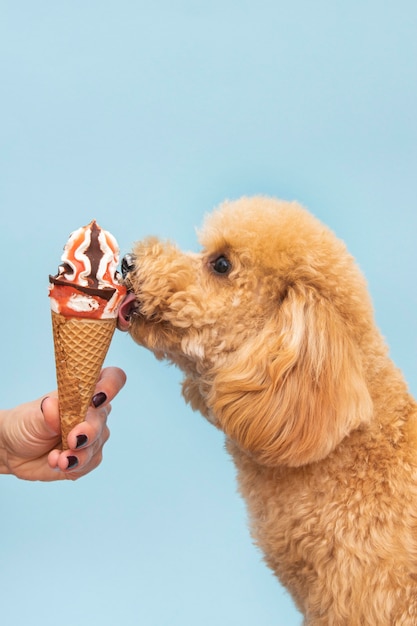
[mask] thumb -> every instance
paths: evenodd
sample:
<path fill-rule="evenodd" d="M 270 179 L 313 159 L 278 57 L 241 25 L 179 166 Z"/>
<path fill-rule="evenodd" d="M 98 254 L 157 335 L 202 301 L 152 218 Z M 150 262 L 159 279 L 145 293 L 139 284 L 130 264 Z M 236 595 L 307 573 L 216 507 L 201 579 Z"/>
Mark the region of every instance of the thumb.
<path fill-rule="evenodd" d="M 44 425 L 46 430 L 45 434 L 48 436 L 56 436 L 60 434 L 60 423 L 58 401 L 57 392 L 52 392 L 41 400 L 40 407 L 44 420 Z"/>

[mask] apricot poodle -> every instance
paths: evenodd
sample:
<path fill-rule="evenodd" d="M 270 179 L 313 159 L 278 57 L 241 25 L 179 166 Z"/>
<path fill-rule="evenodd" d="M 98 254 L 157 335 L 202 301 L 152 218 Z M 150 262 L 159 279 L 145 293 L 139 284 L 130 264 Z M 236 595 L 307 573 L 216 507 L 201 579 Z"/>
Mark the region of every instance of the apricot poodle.
<path fill-rule="evenodd" d="M 247 504 L 254 539 L 263 552 L 265 561 L 290 592 L 309 626 L 385 626 L 417 625 L 417 407 L 400 373 L 389 359 L 384 341 L 375 325 L 372 307 L 364 278 L 343 244 L 324 225 L 297 204 L 260 197 L 228 202 L 207 217 L 200 235 L 202 254 L 182 253 L 175 245 L 150 238 L 138 243 L 122 263 L 126 284 L 130 291 L 120 311 L 119 327 L 156 355 L 179 366 L 184 373 L 183 392 L 185 399 L 226 435 L 227 448 L 236 463 L 240 491 Z"/>

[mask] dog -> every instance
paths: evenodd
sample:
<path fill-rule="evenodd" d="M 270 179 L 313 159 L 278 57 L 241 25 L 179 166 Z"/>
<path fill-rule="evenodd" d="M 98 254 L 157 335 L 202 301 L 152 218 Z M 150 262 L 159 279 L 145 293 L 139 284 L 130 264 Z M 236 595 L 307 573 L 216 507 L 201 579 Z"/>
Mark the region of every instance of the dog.
<path fill-rule="evenodd" d="M 119 311 L 119 329 L 128 331 L 137 343 L 178 366 L 185 375 L 182 389 L 185 400 L 225 434 L 226 446 L 236 465 L 239 489 L 247 505 L 253 538 L 263 553 L 265 561 L 292 596 L 308 626 L 395 626 L 417 624 L 417 407 L 402 376 L 389 358 L 387 347 L 374 321 L 373 310 L 365 279 L 343 243 L 327 227 L 297 203 L 256 196 L 224 203 L 206 218 L 199 235 L 202 253 L 183 253 L 173 244 L 150 237 L 138 243 L 122 261 L 122 272 L 129 292 Z"/>

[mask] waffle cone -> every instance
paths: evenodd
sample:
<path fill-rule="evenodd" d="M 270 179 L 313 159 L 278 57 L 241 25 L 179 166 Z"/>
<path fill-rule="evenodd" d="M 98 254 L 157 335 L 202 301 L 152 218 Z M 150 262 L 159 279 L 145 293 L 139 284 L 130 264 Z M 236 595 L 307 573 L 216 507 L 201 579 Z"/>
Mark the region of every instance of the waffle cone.
<path fill-rule="evenodd" d="M 63 449 L 68 449 L 67 438 L 69 432 L 75 425 L 84 421 L 89 406 L 94 393 L 95 387 L 117 323 L 117 319 L 93 319 L 68 317 L 52 312 L 52 320 L 54 343 L 62 442 Z"/>

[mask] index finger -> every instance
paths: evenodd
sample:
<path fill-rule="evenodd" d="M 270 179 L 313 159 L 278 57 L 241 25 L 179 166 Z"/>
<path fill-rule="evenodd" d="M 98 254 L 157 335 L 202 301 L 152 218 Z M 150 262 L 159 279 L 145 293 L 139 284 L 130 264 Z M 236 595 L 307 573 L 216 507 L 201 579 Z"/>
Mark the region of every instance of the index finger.
<path fill-rule="evenodd" d="M 105 367 L 102 371 L 98 380 L 93 398 L 93 405 L 97 406 L 111 401 L 123 387 L 126 381 L 126 375 L 124 371 L 117 367 Z M 101 400 L 104 397 L 98 394 L 105 394 L 105 399 L 97 404 L 94 400 L 98 395 Z"/>

